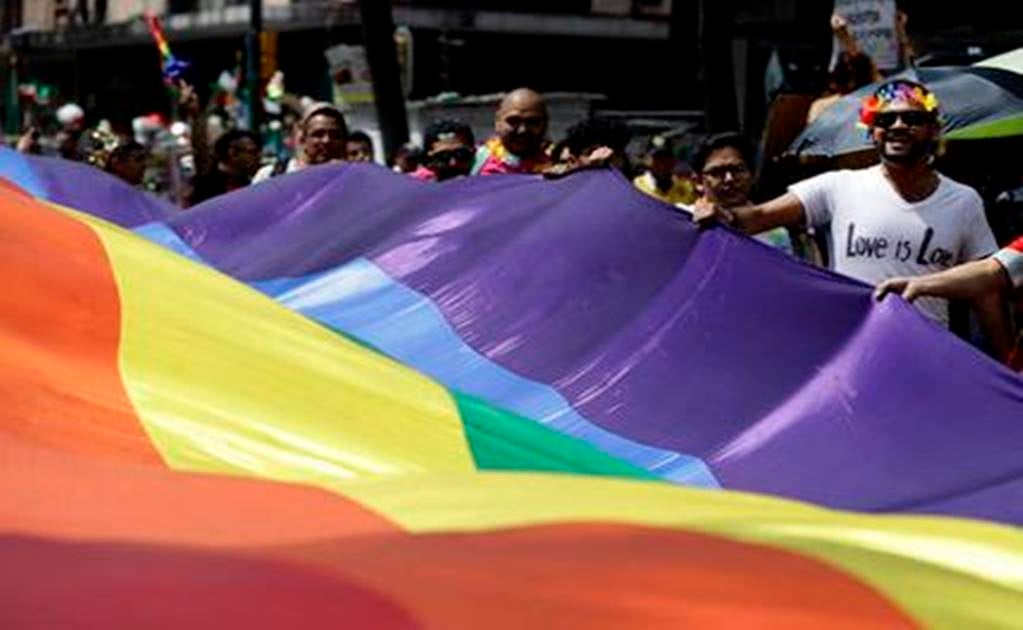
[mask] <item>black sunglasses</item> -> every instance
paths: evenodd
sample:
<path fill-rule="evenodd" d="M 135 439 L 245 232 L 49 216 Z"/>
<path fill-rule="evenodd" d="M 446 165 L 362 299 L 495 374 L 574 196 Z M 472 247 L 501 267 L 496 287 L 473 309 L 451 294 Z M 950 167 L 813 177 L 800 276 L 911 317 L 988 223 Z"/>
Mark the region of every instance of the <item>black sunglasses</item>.
<path fill-rule="evenodd" d="M 936 119 L 932 113 L 918 110 L 911 110 L 909 111 L 885 112 L 876 113 L 874 121 L 874 126 L 885 129 L 890 128 L 895 125 L 897 120 L 901 120 L 905 125 L 913 127 L 921 127 L 933 123 Z"/>
<path fill-rule="evenodd" d="M 432 163 L 448 163 L 454 160 L 461 162 L 466 162 L 472 160 L 476 154 L 471 148 L 460 148 L 436 152 L 428 156 L 427 160 Z"/>

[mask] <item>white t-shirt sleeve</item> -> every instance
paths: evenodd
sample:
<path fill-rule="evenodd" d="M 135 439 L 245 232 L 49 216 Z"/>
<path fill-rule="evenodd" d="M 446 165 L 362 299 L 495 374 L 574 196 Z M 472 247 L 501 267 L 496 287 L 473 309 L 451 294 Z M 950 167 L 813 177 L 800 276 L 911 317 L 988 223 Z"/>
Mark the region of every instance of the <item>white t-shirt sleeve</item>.
<path fill-rule="evenodd" d="M 802 181 L 792 185 L 788 190 L 799 199 L 803 207 L 807 226 L 817 228 L 827 225 L 831 222 L 834 207 L 833 200 L 836 194 L 836 189 L 840 181 L 838 172 L 828 172 Z"/>
<path fill-rule="evenodd" d="M 1005 269 L 1009 276 L 1013 286 L 1018 289 L 1023 287 L 1023 238 L 1020 238 L 998 252 L 993 256 Z"/>
<path fill-rule="evenodd" d="M 989 256 L 999 248 L 985 216 L 983 202 L 978 194 L 971 190 L 968 208 L 968 227 L 961 255 L 961 262 L 977 260 Z"/>
<path fill-rule="evenodd" d="M 252 184 L 260 183 L 269 179 L 272 177 L 274 167 L 273 163 L 260 168 L 255 175 L 252 180 Z"/>

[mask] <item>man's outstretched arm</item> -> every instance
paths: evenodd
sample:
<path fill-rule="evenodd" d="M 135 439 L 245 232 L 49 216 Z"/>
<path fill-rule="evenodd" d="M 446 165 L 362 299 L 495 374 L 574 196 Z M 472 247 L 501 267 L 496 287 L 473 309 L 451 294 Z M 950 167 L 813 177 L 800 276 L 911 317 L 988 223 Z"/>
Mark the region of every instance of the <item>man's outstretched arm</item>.
<path fill-rule="evenodd" d="M 1000 359 L 1008 357 L 1014 345 L 1003 297 L 1011 285 L 1007 270 L 995 257 L 971 262 L 941 272 L 912 278 L 894 278 L 881 283 L 875 291 L 875 297 L 880 300 L 890 293 L 898 294 L 910 302 L 925 296 L 956 300 L 968 301 L 977 315 L 978 323 L 994 354 Z"/>
<path fill-rule="evenodd" d="M 702 199 L 694 205 L 693 221 L 702 226 L 706 226 L 716 221 L 729 225 L 747 234 L 756 234 L 779 227 L 803 224 L 806 222 L 806 214 L 802 202 L 794 193 L 787 193 L 779 197 L 763 204 L 727 209 L 709 203 Z"/>
<path fill-rule="evenodd" d="M 920 297 L 928 296 L 954 300 L 975 301 L 988 294 L 1000 296 L 1009 286 L 1009 277 L 1002 265 L 992 257 L 987 259 L 966 263 L 941 272 L 910 278 L 892 278 L 880 284 L 875 291 L 875 297 L 880 300 L 890 293 L 898 294 L 910 302 Z"/>

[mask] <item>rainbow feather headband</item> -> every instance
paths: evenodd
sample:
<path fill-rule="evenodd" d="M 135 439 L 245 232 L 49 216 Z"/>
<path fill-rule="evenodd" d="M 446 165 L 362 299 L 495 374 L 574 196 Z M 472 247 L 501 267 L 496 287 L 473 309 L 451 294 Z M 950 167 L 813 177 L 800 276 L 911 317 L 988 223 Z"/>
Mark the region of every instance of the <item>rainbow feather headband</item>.
<path fill-rule="evenodd" d="M 919 85 L 905 82 L 894 82 L 883 85 L 871 95 L 862 100 L 858 125 L 868 129 L 874 126 L 876 115 L 880 112 L 899 102 L 907 103 L 921 108 L 929 113 L 937 113 L 939 109 L 939 102 L 934 93 Z"/>

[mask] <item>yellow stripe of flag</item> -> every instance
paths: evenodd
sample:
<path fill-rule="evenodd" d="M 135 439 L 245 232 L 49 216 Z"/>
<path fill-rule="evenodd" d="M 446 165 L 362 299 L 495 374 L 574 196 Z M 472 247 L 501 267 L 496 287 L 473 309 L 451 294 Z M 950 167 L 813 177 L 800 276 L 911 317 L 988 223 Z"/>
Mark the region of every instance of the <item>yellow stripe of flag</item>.
<path fill-rule="evenodd" d="M 474 472 L 475 467 L 455 403 L 444 388 L 416 372 L 349 341 L 219 273 L 186 260 L 104 222 L 74 212 L 92 227 L 106 247 L 120 292 L 122 315 L 121 370 L 129 398 L 163 458 L 174 469 L 251 475 L 281 480 L 320 484 L 348 478 L 425 472 Z"/>
<path fill-rule="evenodd" d="M 977 619 L 988 623 L 979 627 L 1012 628 L 1023 618 L 1023 530 L 969 520 L 908 516 L 882 516 L 834 511 L 785 500 L 730 491 L 690 489 L 657 482 L 641 482 L 591 477 L 479 472 L 473 475 L 446 475 L 410 480 L 369 480 L 338 484 L 341 492 L 416 533 L 490 530 L 525 525 L 571 522 L 605 522 L 665 527 L 675 527 L 788 550 L 826 562 L 872 586 L 929 628 L 977 628 Z"/>

